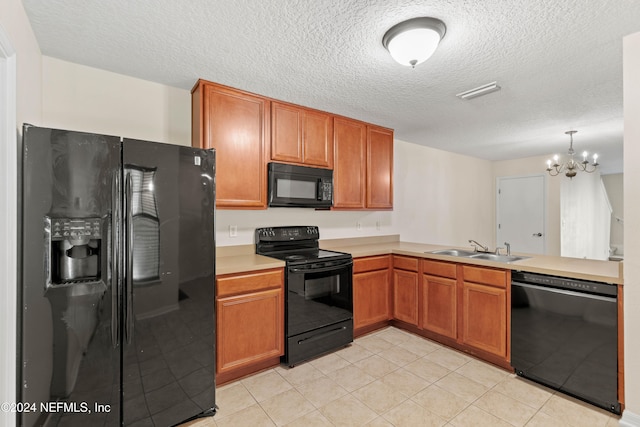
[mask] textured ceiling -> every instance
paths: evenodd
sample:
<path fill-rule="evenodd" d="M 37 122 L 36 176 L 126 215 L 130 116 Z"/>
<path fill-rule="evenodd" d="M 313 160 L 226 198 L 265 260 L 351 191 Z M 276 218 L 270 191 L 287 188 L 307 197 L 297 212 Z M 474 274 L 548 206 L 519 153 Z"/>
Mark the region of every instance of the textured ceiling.
<path fill-rule="evenodd" d="M 44 55 L 190 90 L 199 77 L 275 98 L 395 128 L 397 139 L 482 158 L 498 160 L 566 152 L 569 143 L 564 131 L 576 128 L 575 145 L 577 152 L 598 150 L 605 173 L 622 170 L 623 115 L 622 110 L 622 37 L 640 30 L 640 0 L 425 0 L 421 1 L 359 0 L 183 0 L 22 0 Z M 446 22 L 448 32 L 433 57 L 414 69 L 397 65 L 380 43 L 386 30 L 400 21 L 419 16 L 433 16 Z M 459 100 L 455 94 L 496 80 L 503 90 L 468 101 Z"/>

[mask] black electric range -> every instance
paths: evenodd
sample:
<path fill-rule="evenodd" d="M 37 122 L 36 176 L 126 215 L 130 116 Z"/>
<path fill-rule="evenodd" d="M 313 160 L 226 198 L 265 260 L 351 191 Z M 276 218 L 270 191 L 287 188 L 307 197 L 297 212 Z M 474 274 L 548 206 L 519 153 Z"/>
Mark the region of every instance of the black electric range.
<path fill-rule="evenodd" d="M 291 366 L 345 346 L 353 341 L 352 255 L 346 253 L 319 249 L 319 230 L 317 226 L 265 227 L 255 230 L 256 254 L 272 257 L 286 261 L 285 290 L 285 354 L 282 361 Z"/>

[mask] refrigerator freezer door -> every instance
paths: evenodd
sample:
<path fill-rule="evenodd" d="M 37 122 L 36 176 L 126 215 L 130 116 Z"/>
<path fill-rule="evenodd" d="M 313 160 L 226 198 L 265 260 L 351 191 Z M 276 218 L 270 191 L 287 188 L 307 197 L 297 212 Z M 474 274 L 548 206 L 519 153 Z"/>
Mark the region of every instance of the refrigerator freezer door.
<path fill-rule="evenodd" d="M 215 262 L 214 225 L 214 151 L 134 140 L 123 140 L 123 159 L 125 190 L 125 263 L 127 267 L 124 294 L 123 395 L 124 425 L 146 421 L 150 425 L 173 425 L 215 408 L 215 381 L 214 266 Z"/>
<path fill-rule="evenodd" d="M 25 125 L 23 129 L 22 222 L 20 313 L 20 402 L 29 402 L 35 406 L 19 414 L 18 423 L 24 426 L 47 425 L 111 425 L 118 424 L 120 356 L 117 340 L 118 317 L 117 312 L 118 293 L 113 226 L 118 221 L 114 216 L 121 199 L 113 192 L 120 169 L 121 145 L 118 138 L 100 135 L 43 128 Z"/>

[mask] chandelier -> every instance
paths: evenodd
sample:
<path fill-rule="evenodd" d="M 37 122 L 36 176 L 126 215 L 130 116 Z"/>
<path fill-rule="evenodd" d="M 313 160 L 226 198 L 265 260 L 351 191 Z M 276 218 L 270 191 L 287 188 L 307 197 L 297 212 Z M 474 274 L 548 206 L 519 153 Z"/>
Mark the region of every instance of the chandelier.
<path fill-rule="evenodd" d="M 555 155 L 553 158 L 553 165 L 551 160 L 547 160 L 547 167 L 546 171 L 552 176 L 556 176 L 564 172 L 566 176 L 572 179 L 577 173 L 579 171 L 590 173 L 594 172 L 599 164 L 597 161 L 598 157 L 597 153 L 592 155 L 593 161 L 591 164 L 587 159 L 589 153 L 585 150 L 582 154 L 582 161 L 576 161 L 574 157 L 575 151 L 573 148 L 573 135 L 578 132 L 575 130 L 571 130 L 564 133 L 570 136 L 570 146 L 568 152 L 569 157 L 568 161 L 562 164 L 559 163 L 559 156 Z"/>

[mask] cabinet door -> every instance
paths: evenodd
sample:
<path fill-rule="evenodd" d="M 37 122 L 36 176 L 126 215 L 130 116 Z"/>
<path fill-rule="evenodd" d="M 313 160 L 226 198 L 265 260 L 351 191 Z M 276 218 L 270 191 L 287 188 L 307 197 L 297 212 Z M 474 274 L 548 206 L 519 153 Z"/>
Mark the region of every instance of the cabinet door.
<path fill-rule="evenodd" d="M 335 117 L 334 123 L 334 208 L 353 209 L 365 209 L 366 164 L 366 124 L 340 117 Z"/>
<path fill-rule="evenodd" d="M 389 273 L 387 269 L 354 274 L 353 281 L 354 329 L 389 320 L 390 316 L 389 289 Z"/>
<path fill-rule="evenodd" d="M 388 129 L 369 126 L 367 140 L 367 176 L 366 207 L 372 209 L 393 209 L 393 131 Z"/>
<path fill-rule="evenodd" d="M 456 288 L 456 280 L 447 278 L 427 275 L 423 275 L 422 306 L 423 311 L 421 325 L 422 328 L 456 340 L 457 309 Z"/>
<path fill-rule="evenodd" d="M 284 354 L 284 334 L 283 293 L 281 289 L 271 289 L 262 291 L 229 297 L 219 298 L 216 303 L 217 315 L 217 373 L 222 373 Z"/>
<path fill-rule="evenodd" d="M 202 139 L 201 143 L 203 148 L 216 148 L 216 206 L 222 208 L 245 208 L 262 209 L 266 208 L 266 153 L 268 149 L 264 140 L 269 134 L 269 125 L 270 103 L 268 99 L 213 84 L 204 84 L 201 88 L 204 93 L 201 107 Z M 194 92 L 194 109 L 198 98 Z M 198 112 L 194 111 L 194 119 Z"/>
<path fill-rule="evenodd" d="M 302 143 L 302 112 L 299 108 L 285 104 L 273 102 L 272 107 L 271 159 L 279 161 L 299 163 L 303 162 Z"/>
<path fill-rule="evenodd" d="M 483 350 L 501 357 L 506 357 L 507 339 L 507 306 L 506 289 L 467 282 L 463 282 L 462 312 L 462 326 L 461 337 L 464 344 Z"/>
<path fill-rule="evenodd" d="M 419 300 L 418 289 L 418 280 L 419 276 L 417 272 L 394 269 L 393 292 L 393 315 L 395 319 L 414 325 L 418 325 L 418 304 Z"/>
<path fill-rule="evenodd" d="M 332 115 L 312 110 L 305 110 L 303 117 L 303 133 L 302 137 L 303 147 L 303 164 L 328 168 L 333 168 L 334 159 L 333 142 L 333 117 Z"/>

